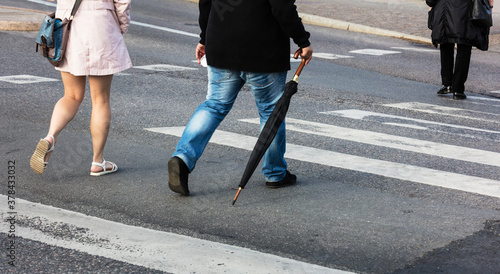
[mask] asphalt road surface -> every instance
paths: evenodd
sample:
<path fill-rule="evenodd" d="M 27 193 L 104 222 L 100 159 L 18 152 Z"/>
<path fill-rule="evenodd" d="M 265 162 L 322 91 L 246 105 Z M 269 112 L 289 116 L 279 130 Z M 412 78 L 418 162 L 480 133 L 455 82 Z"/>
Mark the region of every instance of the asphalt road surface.
<path fill-rule="evenodd" d="M 297 186 L 280 189 L 266 189 L 259 167 L 233 207 L 231 202 L 258 133 L 257 114 L 252 96 L 247 87 L 242 90 L 232 111 L 222 123 L 190 177 L 191 197 L 181 197 L 170 191 L 167 185 L 167 163 L 185 125 L 196 107 L 205 99 L 207 70 L 193 61 L 198 32 L 196 4 L 184 1 L 134 0 L 133 23 L 125 37 L 134 67 L 114 77 L 112 91 L 112 125 L 105 153 L 105 158 L 117 163 L 120 169 L 116 174 L 99 178 L 88 176 L 92 152 L 88 127 L 91 108 L 90 98 L 85 99 L 76 117 L 60 135 L 49 165 L 41 177 L 30 171 L 29 160 L 38 140 L 46 135 L 53 106 L 64 92 L 60 76 L 34 49 L 34 33 L 1 31 L 0 102 L 1 150 L 3 182 L 0 191 L 2 222 L 0 238 L 4 247 L 0 272 L 31 273 L 37 271 L 56 272 L 285 273 L 413 273 L 432 272 L 455 273 L 497 273 L 500 265 L 500 112 L 498 98 L 485 96 L 480 93 L 500 90 L 498 74 L 499 53 L 474 51 L 469 80 L 466 87 L 467 100 L 455 101 L 449 96 L 435 96 L 439 85 L 439 52 L 432 47 L 395 39 L 309 26 L 316 57 L 304 70 L 299 80 L 299 91 L 293 98 L 287 118 L 287 157 L 290 171 L 298 176 Z M 49 6 L 30 1 L 2 0 L 0 5 L 15 5 L 33 9 L 50 10 Z M 293 71 L 299 62 L 292 62 Z"/>

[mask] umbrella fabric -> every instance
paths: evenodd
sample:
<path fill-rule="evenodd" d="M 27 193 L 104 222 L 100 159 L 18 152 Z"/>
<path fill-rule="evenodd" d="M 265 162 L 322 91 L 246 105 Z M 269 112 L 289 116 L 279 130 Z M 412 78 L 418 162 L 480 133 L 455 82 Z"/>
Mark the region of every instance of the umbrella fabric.
<path fill-rule="evenodd" d="M 297 91 L 298 84 L 297 81 L 300 74 L 305 64 L 305 59 L 303 59 L 296 72 L 292 81 L 288 82 L 285 87 L 285 90 L 281 98 L 279 99 L 260 134 L 252 152 L 240 182 L 238 191 L 232 202 L 233 206 L 241 191 L 247 183 L 255 170 L 263 156 L 274 139 L 280 126 L 284 120 L 289 107 L 291 98 Z"/>
<path fill-rule="evenodd" d="M 260 134 L 252 152 L 240 182 L 239 187 L 244 188 L 258 165 L 263 156 L 274 139 L 280 126 L 284 120 L 289 107 L 291 98 L 297 91 L 298 84 L 294 81 L 291 81 L 286 84 L 285 91 L 273 110 Z"/>

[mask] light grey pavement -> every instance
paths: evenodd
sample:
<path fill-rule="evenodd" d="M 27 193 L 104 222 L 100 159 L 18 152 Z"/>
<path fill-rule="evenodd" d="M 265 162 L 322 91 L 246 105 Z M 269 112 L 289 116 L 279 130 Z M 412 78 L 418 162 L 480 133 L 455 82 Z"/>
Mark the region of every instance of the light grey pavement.
<path fill-rule="evenodd" d="M 15 31 L 37 31 L 40 27 L 42 21 L 46 14 L 46 13 L 39 11 L 29 9 L 15 8 L 17 7 L 0 6 L 0 30 Z"/>
<path fill-rule="evenodd" d="M 298 9 L 302 16 L 304 22 L 312 24 L 361 32 L 386 36 L 397 37 L 424 43 L 430 43 L 430 36 L 431 32 L 427 27 L 427 16 L 429 9 L 424 0 L 298 0 L 297 5 Z M 500 22 L 500 13 L 494 10 L 493 13 L 494 26 L 490 29 L 490 47 L 489 51 L 500 52 L 500 25 L 494 22 Z"/>
<path fill-rule="evenodd" d="M 304 23 L 333 28 L 412 40 L 421 43 L 430 43 L 430 31 L 427 27 L 427 13 L 429 9 L 424 0 L 298 0 L 296 4 Z M 4 6 L 0 6 L 0 30 L 25 31 L 36 31 L 46 13 L 38 11 Z M 490 43 L 490 52 L 500 52 L 500 25 L 496 24 L 491 28 Z M 500 13 L 494 11 L 494 22 L 500 22 Z M 198 0 L 186 0 L 194 3 Z"/>

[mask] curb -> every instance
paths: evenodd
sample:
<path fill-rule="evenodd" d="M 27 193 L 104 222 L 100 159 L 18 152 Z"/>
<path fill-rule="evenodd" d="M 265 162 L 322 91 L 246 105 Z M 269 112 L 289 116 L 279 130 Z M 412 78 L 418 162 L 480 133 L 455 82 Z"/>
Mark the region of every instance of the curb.
<path fill-rule="evenodd" d="M 407 34 L 383 29 L 348 22 L 324 17 L 305 13 L 298 13 L 304 23 L 329 28 L 338 29 L 357 32 L 382 36 L 390 37 L 412 41 L 420 43 L 432 45 L 431 39 Z M 185 0 L 191 2 L 198 3 L 200 0 Z"/>
<path fill-rule="evenodd" d="M 331 28 L 337 29 L 357 32 L 376 35 L 397 38 L 432 45 L 431 39 L 389 30 L 382 29 L 359 24 L 352 23 L 344 21 L 333 19 L 323 17 L 304 13 L 298 13 L 304 23 L 314 25 Z"/>
<path fill-rule="evenodd" d="M 298 13 L 304 23 L 319 26 L 337 29 L 384 36 L 413 41 L 425 44 L 432 44 L 430 39 L 398 32 L 352 23 L 305 13 Z M 0 30 L 13 31 L 38 31 L 41 25 L 42 17 L 38 18 L 31 18 L 32 21 L 6 20 L 0 20 Z M 49 14 L 41 11 L 12 7 L 0 6 L 0 8 L 13 10 L 16 11 L 21 11 L 44 15 Z M 198 0 L 186 0 L 190 2 L 198 3 Z M 10 14 L 11 18 L 12 14 Z"/>
<path fill-rule="evenodd" d="M 12 17 L 12 20 L 0 20 L 0 30 L 9 31 L 37 31 L 40 29 L 41 23 L 43 19 L 48 13 L 36 10 L 27 9 L 19 8 L 14 7 L 0 6 L 0 9 L 13 10 L 13 12 L 9 12 L 8 17 Z M 35 16 L 31 16 L 29 20 L 25 21 L 17 19 L 16 20 L 12 13 L 16 13 L 17 11 L 27 13 L 25 12 L 33 13 Z"/>

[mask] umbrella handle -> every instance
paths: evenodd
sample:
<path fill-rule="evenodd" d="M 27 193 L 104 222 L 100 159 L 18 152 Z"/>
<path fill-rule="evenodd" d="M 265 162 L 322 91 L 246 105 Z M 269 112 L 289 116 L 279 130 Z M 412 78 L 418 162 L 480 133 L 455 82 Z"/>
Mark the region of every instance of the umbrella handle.
<path fill-rule="evenodd" d="M 294 76 L 292 80 L 296 82 L 298 82 L 298 78 L 302 71 L 305 65 L 305 61 L 307 60 L 303 59 L 302 60 L 297 70 L 296 71 Z"/>

